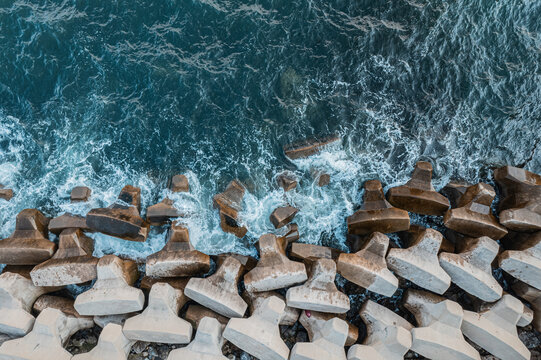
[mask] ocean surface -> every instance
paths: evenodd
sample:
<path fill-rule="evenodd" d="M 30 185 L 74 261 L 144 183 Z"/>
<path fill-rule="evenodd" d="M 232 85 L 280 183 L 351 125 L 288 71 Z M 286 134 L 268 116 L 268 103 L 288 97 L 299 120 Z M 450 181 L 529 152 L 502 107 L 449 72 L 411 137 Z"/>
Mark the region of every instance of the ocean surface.
<path fill-rule="evenodd" d="M 451 179 L 492 182 L 492 168 L 510 164 L 541 173 L 541 1 L 341 0 L 278 0 L 270 1 L 206 0 L 162 1 L 60 1 L 0 0 L 0 183 L 15 190 L 15 196 L 9 203 L 0 199 L 0 239 L 12 233 L 18 211 L 35 206 L 51 217 L 66 211 L 84 214 L 91 208 L 111 205 L 124 184 L 142 187 L 143 208 L 169 196 L 190 215 L 186 220 L 194 246 L 209 253 L 232 251 L 255 255 L 253 244 L 259 236 L 273 229 L 268 217 L 274 208 L 288 202 L 300 209 L 295 221 L 300 225 L 301 241 L 345 247 L 345 220 L 361 202 L 363 181 L 380 178 L 386 189 L 406 182 L 417 160 L 430 161 L 434 167 L 434 185 L 438 190 Z M 243 240 L 221 231 L 217 211 L 212 208 L 212 197 L 236 177 L 248 187 L 241 219 L 250 231 Z M 140 259 L 162 248 L 165 240 L 164 230 L 155 228 L 146 243 L 133 243 L 94 233 L 97 254 L 114 253 Z M 281 148 L 294 140 L 339 133 L 342 140 L 315 157 L 290 162 Z M 190 194 L 170 194 L 166 189 L 167 180 L 175 173 L 187 173 L 191 188 Z M 300 180 L 299 188 L 285 195 L 276 185 L 275 175 L 284 170 L 295 172 Z M 68 196 L 72 186 L 87 185 L 94 191 L 88 204 L 70 204 Z M 330 186 L 319 188 L 311 176 L 315 170 L 331 174 Z M 414 217 L 414 222 L 426 222 L 426 218 Z"/>

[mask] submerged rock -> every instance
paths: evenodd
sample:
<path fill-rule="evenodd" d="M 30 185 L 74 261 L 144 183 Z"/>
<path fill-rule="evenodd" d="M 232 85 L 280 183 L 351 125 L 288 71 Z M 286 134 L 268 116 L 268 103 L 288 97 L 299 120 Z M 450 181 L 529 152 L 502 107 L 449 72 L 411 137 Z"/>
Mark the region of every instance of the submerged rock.
<path fill-rule="evenodd" d="M 286 172 L 282 172 L 284 173 L 279 174 L 276 179 L 278 185 L 283 188 L 285 192 L 295 189 L 298 183 L 294 175 Z"/>
<path fill-rule="evenodd" d="M 317 139 L 310 139 L 301 141 L 284 146 L 284 152 L 287 157 L 291 159 L 305 158 L 318 153 L 327 145 L 342 140 L 337 136 L 330 136 L 325 138 Z"/>
<path fill-rule="evenodd" d="M 10 201 L 14 194 L 12 189 L 10 189 L 4 188 L 4 185 L 0 184 L 0 199 L 3 199 L 7 201 Z"/>

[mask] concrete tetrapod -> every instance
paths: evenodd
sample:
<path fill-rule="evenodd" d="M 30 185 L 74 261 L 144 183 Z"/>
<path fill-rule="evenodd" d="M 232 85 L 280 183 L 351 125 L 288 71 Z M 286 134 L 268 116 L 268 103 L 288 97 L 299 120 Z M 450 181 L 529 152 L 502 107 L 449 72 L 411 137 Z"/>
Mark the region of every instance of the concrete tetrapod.
<path fill-rule="evenodd" d="M 213 204 L 215 208 L 219 209 L 221 222 L 221 226 L 223 231 L 231 233 L 240 238 L 244 237 L 247 232 L 246 226 L 239 226 L 238 222 L 239 220 L 238 215 L 242 208 L 243 199 L 246 189 L 238 180 L 233 180 L 228 185 L 225 191 L 214 196 L 213 200 Z"/>
<path fill-rule="evenodd" d="M 204 317 L 200 322 L 194 340 L 187 346 L 183 348 L 171 351 L 167 359 L 170 360 L 227 360 L 228 358 L 223 355 L 222 348 L 224 341 L 222 334 L 223 327 L 218 320 L 208 317 Z"/>
<path fill-rule="evenodd" d="M 128 260 L 123 260 L 113 255 L 106 255 L 99 260 L 97 267 L 97 279 L 93 287 L 77 296 L 74 306 L 77 311 L 82 315 L 89 315 L 96 316 L 125 314 L 141 310 L 144 305 L 145 298 L 142 290 L 132 287 L 138 277 L 138 272 L 135 262 Z"/>
<path fill-rule="evenodd" d="M 408 289 L 407 292 L 404 305 L 415 317 L 418 327 L 411 330 L 412 338 L 412 343 L 411 350 L 421 355 L 430 359 L 445 360 L 480 360 L 480 355 L 473 347 L 466 342 L 460 328 L 461 328 L 464 312 L 461 306 L 457 303 L 427 292 L 416 290 Z"/>
<path fill-rule="evenodd" d="M 529 285 L 541 290 L 541 232 L 537 232 L 532 234 L 521 234 L 517 240 L 516 238 L 517 250 L 506 250 L 498 256 L 499 267 L 517 279 Z"/>
<path fill-rule="evenodd" d="M 521 301 L 508 294 L 504 294 L 501 299 L 488 310 L 477 313 L 469 311 L 464 311 L 464 319 L 461 327 L 463 334 L 476 344 L 502 360 L 526 360 L 530 359 L 530 352 L 518 337 L 517 328 L 517 324 L 523 313 L 524 306 Z"/>
<path fill-rule="evenodd" d="M 285 302 L 285 298 L 277 292 L 273 291 L 253 293 L 247 292 L 249 291 L 244 291 L 242 295 L 243 299 L 249 304 L 249 308 L 251 315 L 255 312 L 257 308 L 261 306 L 266 298 L 273 296 L 280 298 L 281 300 Z M 283 316 L 279 324 L 282 325 L 290 326 L 294 325 L 297 321 L 300 315 L 300 310 L 292 307 L 286 306 L 284 311 Z"/>
<path fill-rule="evenodd" d="M 0 347 L 0 360 L 68 360 L 72 359 L 72 355 L 62 347 L 74 333 L 82 329 L 93 327 L 92 319 L 67 316 L 59 310 L 49 308 L 42 311 L 36 320 L 32 331 L 23 337 L 18 339 L 7 341 Z"/>
<path fill-rule="evenodd" d="M 457 254 L 442 252 L 439 256 L 439 261 L 441 266 L 451 277 L 451 281 L 470 294 L 484 301 L 493 302 L 499 299 L 502 295 L 503 289 L 492 275 L 492 269 L 491 264 L 498 253 L 499 247 L 498 243 L 488 237 L 481 237 L 476 239 L 465 239 L 466 243 L 466 247 L 461 253 Z"/>
<path fill-rule="evenodd" d="M 111 323 L 106 325 L 100 335 L 97 346 L 93 348 L 90 352 L 76 355 L 71 360 L 127 360 L 132 346 L 135 342 L 125 337 L 122 331 L 122 327 L 120 325 Z"/>
<path fill-rule="evenodd" d="M 177 289 L 166 283 L 155 283 L 150 292 L 148 305 L 144 311 L 139 315 L 127 319 L 123 327 L 124 335 L 131 340 L 145 341 L 150 342 L 173 344 L 186 344 L 190 342 L 192 335 L 192 325 L 187 321 L 178 316 L 179 311 L 185 300 L 181 290 Z"/>
<path fill-rule="evenodd" d="M 242 350 L 261 360 L 287 360 L 289 356 L 290 350 L 281 338 L 278 324 L 283 315 L 285 307 L 285 303 L 277 297 L 268 297 L 252 316 L 246 319 L 236 318 L 231 318 L 223 334 L 224 338 Z"/>
<path fill-rule="evenodd" d="M 327 321 L 336 317 L 345 320 L 346 318 L 346 314 L 335 314 L 325 313 L 313 311 L 302 311 L 299 320 L 300 324 L 304 327 L 308 335 L 309 340 L 312 341 L 320 334 L 324 326 Z M 350 346 L 356 343 L 358 339 L 359 335 L 359 329 L 354 325 L 348 322 L 348 335 L 346 341 L 345 346 Z"/>
<path fill-rule="evenodd" d="M 401 360 L 412 345 L 412 339 L 411 332 L 413 325 L 392 311 L 368 299 L 361 308 L 360 315 L 367 327 L 367 336 L 362 345 L 353 345 L 348 352 L 348 360 Z"/>
<path fill-rule="evenodd" d="M 531 304 L 534 314 L 532 322 L 533 327 L 538 331 L 541 332 L 541 290 L 536 289 L 522 282 L 516 282 L 512 287 L 517 295 Z"/>
<path fill-rule="evenodd" d="M 346 360 L 346 355 L 344 347 L 348 333 L 348 325 L 345 321 L 338 318 L 333 318 L 326 321 L 321 332 L 315 335 L 313 340 L 309 343 L 297 342 L 291 351 L 289 360 Z"/>
<path fill-rule="evenodd" d="M 443 294 L 449 287 L 451 282 L 451 278 L 443 269 L 439 264 L 438 253 L 444 237 L 437 231 L 433 229 L 423 229 L 414 233 L 410 246 L 405 249 L 399 249 L 395 248 L 390 250 L 387 256 L 387 263 L 389 268 L 400 276 L 411 281 L 421 287 L 439 294 Z"/>

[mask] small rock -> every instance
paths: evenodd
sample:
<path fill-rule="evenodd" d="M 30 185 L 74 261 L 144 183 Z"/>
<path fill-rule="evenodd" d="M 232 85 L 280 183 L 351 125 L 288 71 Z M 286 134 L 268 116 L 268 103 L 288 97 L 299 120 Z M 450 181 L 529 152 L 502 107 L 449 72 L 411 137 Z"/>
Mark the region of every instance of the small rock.
<path fill-rule="evenodd" d="M 170 185 L 169 187 L 171 191 L 176 192 L 189 192 L 189 183 L 188 179 L 185 175 L 181 174 L 179 175 L 175 175 L 171 178 Z"/>

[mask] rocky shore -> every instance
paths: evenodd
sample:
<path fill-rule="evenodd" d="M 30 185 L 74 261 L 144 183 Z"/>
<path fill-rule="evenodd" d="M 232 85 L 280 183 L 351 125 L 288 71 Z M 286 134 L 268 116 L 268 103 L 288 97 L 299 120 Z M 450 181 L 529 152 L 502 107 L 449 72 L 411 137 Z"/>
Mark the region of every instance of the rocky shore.
<path fill-rule="evenodd" d="M 18 214 L 13 235 L 0 241 L 0 264 L 6 265 L 0 275 L 0 359 L 114 359 L 289 359 L 293 360 L 458 359 L 541 359 L 541 175 L 508 165 L 494 170 L 493 176 L 498 188 L 485 183 L 450 182 L 438 193 L 432 185 L 432 164 L 418 161 L 408 182 L 385 193 L 379 179 L 364 182 L 363 202 L 346 220 L 349 252 L 323 246 L 303 243 L 302 228 L 295 224 L 295 216 L 303 210 L 290 203 L 276 208 L 269 219 L 276 230 L 260 237 L 256 244 L 259 258 L 231 253 L 210 256 L 194 248 L 190 241 L 189 231 L 173 201 L 167 198 L 141 211 L 141 189 L 125 185 L 113 205 L 92 209 L 84 217 L 65 213 L 50 219 L 37 209 L 25 209 Z M 151 226 L 167 228 L 166 245 L 141 263 L 111 254 L 98 258 L 93 256 L 94 243 L 89 234 L 102 233 L 128 241 L 145 242 Z M 242 239 L 248 230 L 240 217 L 247 188 L 238 180 L 234 180 L 213 199 L 223 230 Z M 285 147 L 285 154 L 291 158 L 311 156 L 336 138 Z M 445 232 L 411 223 L 415 216 L 442 219 Z M 275 178 L 282 191 L 295 191 L 298 180 L 286 171 Z M 180 174 L 173 177 L 168 188 L 173 192 L 190 192 L 187 176 Z M 80 185 L 71 191 L 71 202 L 85 202 L 93 195 L 91 189 Z M 321 187 L 333 181 L 328 174 L 315 170 L 314 177 Z M 0 185 L 0 201 L 10 201 L 14 192 Z"/>

